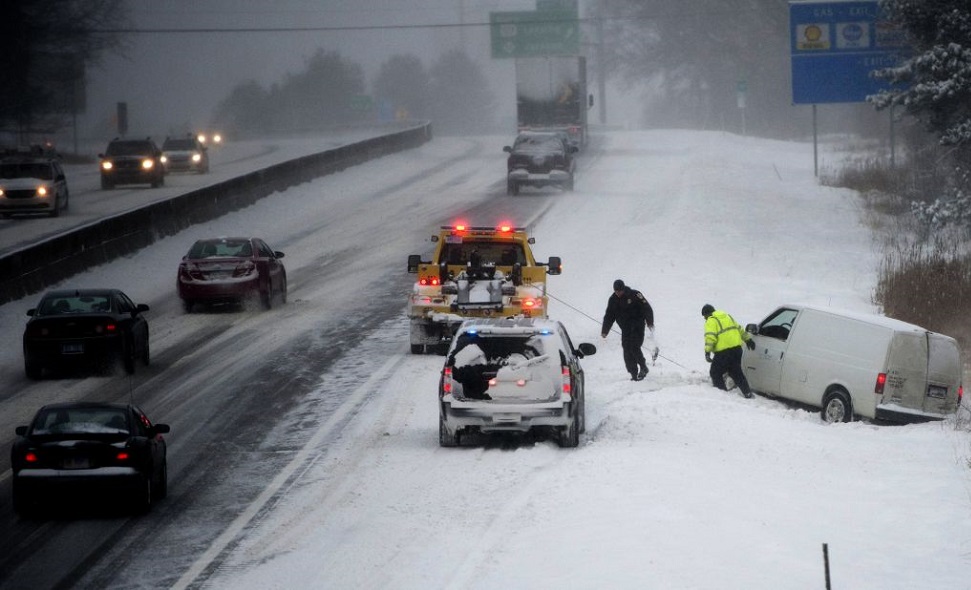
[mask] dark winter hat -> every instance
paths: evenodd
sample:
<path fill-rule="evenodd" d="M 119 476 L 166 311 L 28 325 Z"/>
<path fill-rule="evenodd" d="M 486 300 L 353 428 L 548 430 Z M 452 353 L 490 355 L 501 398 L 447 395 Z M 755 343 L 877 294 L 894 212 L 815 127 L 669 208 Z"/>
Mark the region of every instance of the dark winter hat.
<path fill-rule="evenodd" d="M 625 288 L 625 284 L 622 279 L 618 279 L 614 281 L 613 286 L 613 290 L 616 291 L 622 290 Z"/>
<path fill-rule="evenodd" d="M 702 308 L 701 312 L 703 317 L 707 318 L 709 316 L 715 311 L 715 309 L 712 305 L 708 304 L 705 304 Z"/>

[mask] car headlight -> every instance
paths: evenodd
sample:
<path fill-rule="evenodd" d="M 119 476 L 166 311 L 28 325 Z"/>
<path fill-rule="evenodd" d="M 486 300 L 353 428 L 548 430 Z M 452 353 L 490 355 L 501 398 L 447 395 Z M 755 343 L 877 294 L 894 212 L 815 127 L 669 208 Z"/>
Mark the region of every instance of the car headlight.
<path fill-rule="evenodd" d="M 152 169 L 154 165 L 154 161 L 150 159 L 146 159 L 144 160 L 143 160 L 141 165 L 143 169 L 148 170 Z"/>
<path fill-rule="evenodd" d="M 113 167 L 113 163 L 109 161 L 103 161 L 101 165 L 103 170 L 111 170 Z"/>
<path fill-rule="evenodd" d="M 214 143 L 221 143 L 222 139 L 221 135 L 217 133 L 213 135 L 212 139 Z"/>
<path fill-rule="evenodd" d="M 201 154 L 197 153 L 193 153 L 192 156 L 192 161 L 195 162 L 200 162 L 202 158 L 201 159 Z"/>
<path fill-rule="evenodd" d="M 206 143 L 207 139 L 206 135 L 204 134 L 199 134 L 197 137 L 198 141 L 203 144 Z"/>
<path fill-rule="evenodd" d="M 4 196 L 4 191 L 1 187 L 0 190 L 0 196 Z"/>
<path fill-rule="evenodd" d="M 167 156 L 163 155 L 160 158 L 161 163 L 163 163 L 163 164 L 167 162 Z"/>
<path fill-rule="evenodd" d="M 47 195 L 48 194 L 48 190 L 46 186 L 39 186 L 36 191 L 37 195 L 43 197 Z"/>

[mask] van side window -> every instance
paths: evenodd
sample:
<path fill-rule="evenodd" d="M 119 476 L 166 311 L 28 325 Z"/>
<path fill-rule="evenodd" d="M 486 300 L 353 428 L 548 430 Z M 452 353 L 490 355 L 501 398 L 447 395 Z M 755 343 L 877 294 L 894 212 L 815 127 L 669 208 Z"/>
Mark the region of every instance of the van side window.
<path fill-rule="evenodd" d="M 797 310 L 783 308 L 778 310 L 762 322 L 759 327 L 759 335 L 778 339 L 784 341 L 788 338 L 794 321 L 798 313 Z"/>

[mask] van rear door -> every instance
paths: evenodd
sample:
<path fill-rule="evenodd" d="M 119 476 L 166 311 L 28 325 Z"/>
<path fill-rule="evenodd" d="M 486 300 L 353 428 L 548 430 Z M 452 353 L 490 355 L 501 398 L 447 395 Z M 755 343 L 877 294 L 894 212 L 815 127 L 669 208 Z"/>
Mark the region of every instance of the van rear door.
<path fill-rule="evenodd" d="M 959 349 L 956 340 L 950 337 L 930 332 L 927 334 L 928 346 L 927 383 L 923 406 L 924 412 L 939 414 L 954 413 L 957 409 L 958 401 L 958 393 L 962 383 L 962 369 Z"/>
<path fill-rule="evenodd" d="M 927 369 L 928 345 L 926 335 L 918 332 L 909 332 L 895 331 L 891 341 L 886 370 L 886 380 L 882 402 L 884 404 L 893 404 L 909 410 L 923 411 Z"/>

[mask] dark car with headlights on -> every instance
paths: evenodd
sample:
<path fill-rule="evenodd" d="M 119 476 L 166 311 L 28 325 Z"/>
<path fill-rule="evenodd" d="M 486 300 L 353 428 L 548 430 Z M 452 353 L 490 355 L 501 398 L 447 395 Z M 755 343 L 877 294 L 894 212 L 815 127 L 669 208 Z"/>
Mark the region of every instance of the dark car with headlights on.
<path fill-rule="evenodd" d="M 110 142 L 104 154 L 99 154 L 100 162 L 101 184 L 102 189 L 111 189 L 120 184 L 150 184 L 153 189 L 164 185 L 164 178 L 165 172 L 162 160 L 162 152 L 151 138 L 139 139 L 116 139 Z"/>
<path fill-rule="evenodd" d="M 153 424 L 141 410 L 131 405 L 87 402 L 68 402 L 45 405 L 38 410 L 29 425 L 17 427 L 11 455 L 13 507 L 16 512 L 27 515 L 63 508 L 67 502 L 91 503 L 119 498 L 137 511 L 147 511 L 153 502 L 167 495 L 167 454 L 166 441 L 162 435 L 171 431 L 167 424 Z"/>
<path fill-rule="evenodd" d="M 201 174 L 208 173 L 209 169 L 208 147 L 199 142 L 196 136 L 190 134 L 183 137 L 167 137 L 163 143 L 162 148 L 163 165 L 166 172 L 193 172 Z"/>
<path fill-rule="evenodd" d="M 42 213 L 54 218 L 69 207 L 69 193 L 65 173 L 58 159 L 39 151 L 10 152 L 5 155 L 0 155 L 0 215 L 7 217 L 16 213 Z"/>
<path fill-rule="evenodd" d="M 177 290 L 186 312 L 190 314 L 196 304 L 211 304 L 243 301 L 257 298 L 265 309 L 270 309 L 276 300 L 285 304 L 287 296 L 287 279 L 286 270 L 281 260 L 284 256 L 283 252 L 273 250 L 264 240 L 254 237 L 222 237 L 197 240 L 180 262 L 177 275 Z"/>
<path fill-rule="evenodd" d="M 569 143 L 561 133 L 553 131 L 531 131 L 519 133 L 512 146 L 506 146 L 502 149 L 509 154 L 507 161 L 507 194 L 514 195 L 519 194 L 520 188 L 525 186 L 536 187 L 554 186 L 566 190 L 574 190 L 575 164 L 574 155 L 578 149 Z"/>
<path fill-rule="evenodd" d="M 149 326 L 144 314 L 150 308 L 145 304 L 136 304 L 124 293 L 117 289 L 90 289 L 56 290 L 45 293 L 36 307 L 28 310 L 29 318 L 23 336 L 23 350 L 26 376 L 31 379 L 41 379 L 45 370 L 77 369 L 105 369 L 120 361 L 127 373 L 134 373 L 137 359 L 146 365 L 150 363 L 149 340 Z"/>
<path fill-rule="evenodd" d="M 544 430 L 553 435 L 560 447 L 576 447 L 579 443 L 579 435 L 585 431 L 585 384 L 580 359 L 596 353 L 596 347 L 589 343 L 573 344 L 563 324 L 553 319 L 519 317 L 506 318 L 477 318 L 464 320 L 452 341 L 439 381 L 439 444 L 444 447 L 457 446 L 467 435 L 481 433 L 512 432 L 524 433 L 533 430 Z"/>

